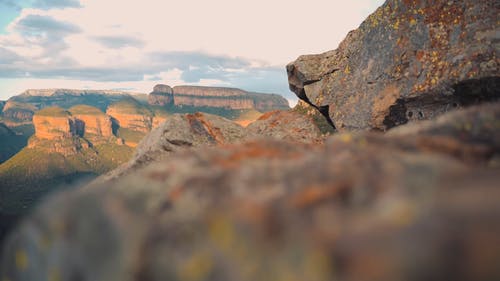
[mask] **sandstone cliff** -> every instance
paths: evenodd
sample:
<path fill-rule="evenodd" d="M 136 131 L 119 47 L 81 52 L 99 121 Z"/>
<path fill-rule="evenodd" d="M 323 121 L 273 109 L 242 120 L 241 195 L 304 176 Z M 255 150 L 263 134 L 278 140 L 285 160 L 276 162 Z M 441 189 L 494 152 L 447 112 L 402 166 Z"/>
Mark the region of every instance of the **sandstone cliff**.
<path fill-rule="evenodd" d="M 94 136 L 108 138 L 113 136 L 111 117 L 105 114 L 97 108 L 90 106 L 82 105 L 72 107 L 68 110 L 77 121 L 77 125 L 84 126 L 77 130 L 83 132 L 83 136 L 89 137 L 90 136 Z"/>
<path fill-rule="evenodd" d="M 429 119 L 449 110 L 482 101 L 498 99 L 500 86 L 498 48 L 498 22 L 499 2 L 494 0 L 438 1 L 413 0 L 409 1 L 389 0 L 356 29 L 352 31 L 336 50 L 317 55 L 302 56 L 287 66 L 290 88 L 300 98 L 318 109 L 340 130 L 376 129 L 383 130 L 414 120 Z"/>
<path fill-rule="evenodd" d="M 273 94 L 264 94 L 247 92 L 240 89 L 233 88 L 215 87 L 187 86 L 177 86 L 173 88 L 161 84 L 156 85 L 148 100 L 150 105 L 155 105 L 166 106 L 171 105 L 180 106 L 203 107 L 225 108 L 234 110 L 253 109 L 261 111 L 267 111 L 281 109 L 289 109 L 288 101 L 279 95 Z"/>
<path fill-rule="evenodd" d="M 152 127 L 152 123 L 153 113 L 148 109 L 142 105 L 138 102 L 132 99 L 128 99 L 117 103 L 112 104 L 106 109 L 106 114 L 112 117 L 116 120 L 119 127 L 124 128 L 130 129 L 136 131 L 146 133 L 150 131 Z"/>
<path fill-rule="evenodd" d="M 153 92 L 151 92 L 148 96 L 148 103 L 151 105 L 167 106 L 173 104 L 173 91 L 171 87 L 167 85 L 165 85 L 159 84 L 154 87 Z"/>
<path fill-rule="evenodd" d="M 49 107 L 44 109 L 37 112 L 33 117 L 33 124 L 35 128 L 35 136 L 40 139 L 46 139 L 50 140 L 63 138 L 72 136 L 76 134 L 76 128 L 74 120 L 69 112 L 57 107 Z"/>

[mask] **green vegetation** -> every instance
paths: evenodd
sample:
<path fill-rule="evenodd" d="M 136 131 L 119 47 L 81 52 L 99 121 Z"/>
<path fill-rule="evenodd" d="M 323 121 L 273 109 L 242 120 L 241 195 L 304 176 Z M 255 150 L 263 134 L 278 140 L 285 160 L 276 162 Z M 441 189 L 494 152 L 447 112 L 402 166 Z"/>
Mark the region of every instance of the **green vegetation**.
<path fill-rule="evenodd" d="M 118 128 L 117 133 L 117 137 L 119 137 L 123 139 L 127 142 L 135 143 L 139 143 L 146 134 L 147 133 L 136 131 L 131 129 L 125 128 Z"/>
<path fill-rule="evenodd" d="M 27 145 L 28 138 L 34 133 L 33 126 L 29 125 L 24 125 L 13 128 L 10 128 L 1 123 L 0 124 L 0 164 L 2 163 L 14 155 Z"/>
<path fill-rule="evenodd" d="M 35 115 L 41 116 L 60 117 L 65 117 L 70 116 L 70 113 L 62 108 L 60 107 L 55 106 L 51 107 L 47 107 L 40 110 L 35 113 Z"/>
<path fill-rule="evenodd" d="M 104 112 L 103 112 L 99 109 L 95 107 L 87 105 L 77 105 L 72 107 L 68 110 L 71 114 L 76 115 L 104 115 Z"/>
<path fill-rule="evenodd" d="M 0 166 L 0 213 L 7 214 L 16 214 L 23 213 L 35 205 L 40 198 L 54 191 L 85 183 L 99 175 L 107 172 L 130 159 L 133 153 L 133 149 L 127 146 L 122 146 L 112 143 L 101 144 L 91 148 L 84 148 L 71 155 L 65 155 L 54 152 L 49 149 L 54 143 L 48 140 L 37 143 L 36 148 L 25 148 Z M 73 140 L 69 139 L 59 145 L 65 146 L 74 145 L 74 141 L 86 142 L 77 138 Z"/>
<path fill-rule="evenodd" d="M 264 114 L 254 109 L 249 109 L 251 110 L 243 110 L 239 113 L 241 114 L 235 118 L 234 117 L 234 121 L 241 121 L 252 120 L 256 120 L 261 116 Z"/>
<path fill-rule="evenodd" d="M 153 116 L 153 112 L 150 110 L 149 106 L 147 106 L 141 103 L 135 99 L 131 97 L 130 98 L 124 99 L 115 103 L 114 103 L 109 107 L 120 113 L 138 114 L 148 116 Z"/>

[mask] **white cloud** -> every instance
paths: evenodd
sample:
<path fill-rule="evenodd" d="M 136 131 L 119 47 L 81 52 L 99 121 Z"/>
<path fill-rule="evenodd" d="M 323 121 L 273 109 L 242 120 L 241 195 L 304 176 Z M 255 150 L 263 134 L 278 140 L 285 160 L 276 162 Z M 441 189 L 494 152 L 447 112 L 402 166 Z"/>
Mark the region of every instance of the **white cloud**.
<path fill-rule="evenodd" d="M 361 22 L 383 0 L 310 0 L 306 2 L 297 0 L 240 0 L 175 0 L 162 1 L 158 0 L 126 1 L 120 0 L 80 0 L 81 8 L 72 0 L 57 0 L 56 9 L 50 9 L 48 1 L 40 1 L 39 8 L 23 9 L 21 13 L 8 27 L 6 35 L 0 35 L 0 47 L 12 59 L 16 53 L 22 60 L 12 64 L 0 61 L 0 87 L 0 93 L 13 88 L 7 85 L 7 78 L 17 77 L 26 72 L 44 79 L 14 80 L 9 85 L 27 84 L 24 88 L 81 86 L 88 85 L 103 88 L 112 88 L 119 84 L 121 88 L 134 88 L 138 89 L 151 88 L 155 78 L 161 78 L 163 83 L 184 83 L 182 77 L 188 77 L 195 83 L 202 83 L 259 88 L 255 83 L 266 79 L 262 74 L 283 71 L 285 64 L 304 54 L 321 52 L 335 48 L 348 31 L 357 27 Z M 293 98 L 287 89 L 286 76 L 273 75 L 265 81 L 271 86 L 269 79 L 286 79 L 272 89 Z M 111 80 L 99 82 L 92 81 L 86 71 L 96 71 L 99 78 Z M 121 70 L 125 77 L 139 77 L 143 80 L 117 81 Z M 254 76 L 258 76 L 255 80 L 244 82 Z M 104 71 L 112 71 L 106 76 Z M 174 78 L 171 73 L 178 73 Z"/>

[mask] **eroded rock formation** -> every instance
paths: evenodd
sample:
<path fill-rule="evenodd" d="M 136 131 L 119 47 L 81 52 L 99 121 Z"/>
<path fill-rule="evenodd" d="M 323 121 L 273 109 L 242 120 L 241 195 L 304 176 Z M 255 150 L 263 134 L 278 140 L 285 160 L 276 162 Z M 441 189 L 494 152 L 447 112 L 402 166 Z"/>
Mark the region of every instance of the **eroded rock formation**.
<path fill-rule="evenodd" d="M 112 117 L 116 120 L 120 128 L 125 128 L 136 131 L 146 133 L 150 131 L 152 127 L 152 122 L 153 114 L 146 108 L 137 102 L 135 101 L 127 100 L 110 105 L 106 110 L 106 114 Z"/>
<path fill-rule="evenodd" d="M 62 138 L 69 137 L 76 134 L 76 128 L 75 121 L 69 112 L 59 108 L 47 108 L 46 110 L 42 110 L 38 112 L 33 117 L 33 124 L 35 128 L 35 136 L 40 139 L 46 139 L 50 140 Z"/>
<path fill-rule="evenodd" d="M 349 33 L 338 49 L 321 54 L 302 56 L 287 66 L 290 88 L 301 99 L 311 104 L 323 113 L 338 130 L 374 129 L 383 130 L 414 120 L 429 119 L 449 110 L 483 101 L 498 100 L 500 86 L 498 48 L 498 15 L 500 4 L 496 0 L 466 1 L 431 1 L 415 0 L 409 1 L 389 0 L 356 29 Z"/>
<path fill-rule="evenodd" d="M 263 112 L 266 111 L 281 109 L 289 109 L 288 101 L 279 95 L 273 94 L 250 93 L 240 89 L 219 87 L 185 86 L 177 86 L 173 88 L 160 84 L 155 86 L 153 92 L 149 94 L 148 101 L 150 105 L 157 105 L 164 106 L 173 105 L 177 106 L 206 107 L 223 108 L 236 110 L 251 109 L 255 109 Z"/>
<path fill-rule="evenodd" d="M 105 114 L 97 108 L 89 106 L 83 105 L 73 107 L 68 110 L 76 120 L 77 125 L 83 126 L 77 130 L 81 132 L 82 136 L 94 136 L 108 138 L 113 136 L 111 116 Z"/>
<path fill-rule="evenodd" d="M 184 149 L 189 148 L 189 149 L 201 146 L 209 146 L 226 144 L 236 142 L 243 138 L 244 134 L 244 129 L 230 120 L 214 115 L 202 113 L 196 113 L 194 114 L 175 114 L 171 116 L 164 122 L 150 132 L 138 145 L 135 156 L 127 163 L 106 175 L 103 176 L 98 180 L 103 182 L 113 180 L 138 169 L 151 162 L 161 160 L 173 152 Z"/>

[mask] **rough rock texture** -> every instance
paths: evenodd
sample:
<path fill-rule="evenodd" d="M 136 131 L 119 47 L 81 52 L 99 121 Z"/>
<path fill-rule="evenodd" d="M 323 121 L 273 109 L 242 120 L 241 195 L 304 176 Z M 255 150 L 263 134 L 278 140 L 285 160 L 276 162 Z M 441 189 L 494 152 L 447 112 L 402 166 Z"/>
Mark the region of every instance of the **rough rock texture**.
<path fill-rule="evenodd" d="M 68 112 L 66 116 L 51 116 L 39 115 L 35 114 L 33 117 L 33 124 L 35 128 L 35 136 L 40 139 L 46 139 L 51 140 L 60 138 L 69 137 L 75 133 L 76 129 L 74 120 Z"/>
<path fill-rule="evenodd" d="M 69 111 L 75 119 L 76 124 L 82 126 L 76 130 L 82 133 L 81 135 L 102 137 L 107 138 L 113 136 L 112 124 L 111 117 L 105 114 L 97 108 L 83 105 L 81 105 L 70 108 Z"/>
<path fill-rule="evenodd" d="M 274 111 L 266 113 L 253 123 L 249 124 L 246 130 L 246 138 L 271 137 L 284 140 L 309 143 L 319 142 L 323 139 L 319 129 L 310 118 L 290 109 L 289 111 Z"/>
<path fill-rule="evenodd" d="M 172 105 L 174 101 L 173 96 L 173 91 L 171 87 L 167 85 L 159 84 L 154 87 L 153 92 L 151 92 L 148 96 L 148 102 L 150 105 L 154 105 L 165 106 Z"/>
<path fill-rule="evenodd" d="M 237 88 L 212 87 L 190 86 L 176 86 L 173 89 L 166 85 L 159 84 L 155 86 L 153 91 L 148 98 L 149 105 L 156 105 L 165 106 L 172 105 L 179 106 L 206 107 L 223 108 L 236 110 L 251 109 L 255 109 L 261 111 L 267 111 L 281 109 L 289 109 L 288 101 L 281 96 L 274 94 L 251 93 Z"/>
<path fill-rule="evenodd" d="M 138 108 L 122 107 L 121 103 L 110 105 L 106 111 L 106 114 L 112 117 L 116 120 L 119 127 L 124 128 L 130 129 L 136 131 L 146 133 L 150 131 L 152 127 L 152 113 L 143 108 Z"/>
<path fill-rule="evenodd" d="M 136 150 L 136 153 L 132 160 L 113 171 L 99 178 L 98 181 L 108 181 L 122 176 L 136 170 L 150 162 L 164 158 L 173 152 L 183 149 L 202 146 L 219 145 L 236 142 L 244 136 L 244 129 L 240 126 L 227 119 L 214 115 L 203 113 L 197 113 L 184 115 L 178 114 L 174 114 L 158 127 L 150 132 L 139 144 Z"/>
<path fill-rule="evenodd" d="M 495 0 L 436 1 L 418 0 L 388 0 L 356 30 L 349 33 L 338 49 L 321 54 L 302 56 L 287 66 L 290 87 L 298 97 L 319 109 L 338 130 L 378 129 L 383 130 L 414 120 L 428 119 L 454 108 L 470 105 L 482 101 L 498 99 L 500 85 L 498 45 L 500 3 Z"/>
<path fill-rule="evenodd" d="M 46 203 L 9 238 L 2 263 L 3 279 L 12 280 L 65 280 L 327 280 L 423 280 L 497 280 L 500 276 L 500 187 L 498 183 L 500 173 L 500 103 L 449 113 L 433 123 L 413 124 L 386 134 L 371 132 L 335 135 L 322 146 L 274 140 L 262 140 L 243 144 L 179 151 L 162 160 L 112 182 L 61 195 Z M 215 143 L 218 139 L 199 118 L 176 116 L 196 130 Z M 164 129 L 153 131 L 156 140 L 169 131 Z"/>
<path fill-rule="evenodd" d="M 153 129 L 158 127 L 159 126 L 169 118 L 166 116 L 154 116 L 152 122 L 152 127 Z"/>

